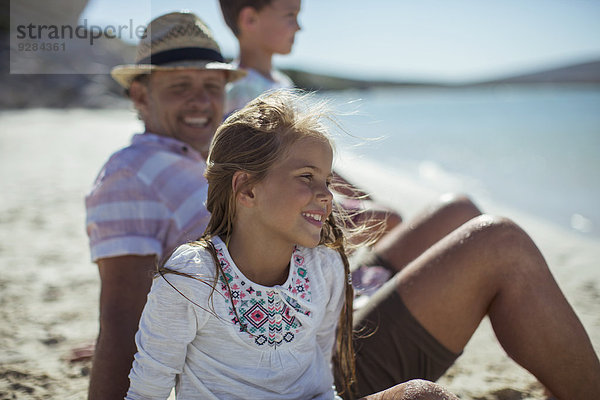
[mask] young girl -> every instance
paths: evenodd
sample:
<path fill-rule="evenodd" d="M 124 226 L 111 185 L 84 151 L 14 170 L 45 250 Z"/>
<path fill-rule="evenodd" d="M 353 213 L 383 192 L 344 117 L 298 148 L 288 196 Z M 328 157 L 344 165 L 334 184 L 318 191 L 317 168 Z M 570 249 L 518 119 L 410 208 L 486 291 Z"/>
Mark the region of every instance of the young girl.
<path fill-rule="evenodd" d="M 178 248 L 160 271 L 152 286 L 136 337 L 138 349 L 130 376 L 131 383 L 127 399 L 167 398 L 174 385 L 179 399 L 334 399 L 332 357 L 342 383 L 337 389 L 351 397 L 349 388 L 354 378 L 354 362 L 351 336 L 353 295 L 342 231 L 336 216 L 332 214 L 332 195 L 328 188 L 332 173 L 332 147 L 320 119 L 325 115 L 316 108 L 301 109 L 306 99 L 296 93 L 279 91 L 256 100 L 227 120 L 216 133 L 208 160 L 206 174 L 209 186 L 206 206 L 212 215 L 202 239 Z"/>
<path fill-rule="evenodd" d="M 207 206 L 212 216 L 204 235 L 199 241 L 179 247 L 161 270 L 162 277 L 155 280 L 142 316 L 136 339 L 138 349 L 130 376 L 131 384 L 127 398 L 166 398 L 175 384 L 178 398 L 329 399 L 334 398 L 333 379 L 330 363 L 339 319 L 336 350 L 347 384 L 352 379 L 353 363 L 351 340 L 352 290 L 342 234 L 332 214 L 332 195 L 328 188 L 331 177 L 332 149 L 317 111 L 301 112 L 297 107 L 303 102 L 291 93 L 277 93 L 255 101 L 242 111 L 228 119 L 216 133 L 207 165 L 206 176 L 209 184 Z"/>

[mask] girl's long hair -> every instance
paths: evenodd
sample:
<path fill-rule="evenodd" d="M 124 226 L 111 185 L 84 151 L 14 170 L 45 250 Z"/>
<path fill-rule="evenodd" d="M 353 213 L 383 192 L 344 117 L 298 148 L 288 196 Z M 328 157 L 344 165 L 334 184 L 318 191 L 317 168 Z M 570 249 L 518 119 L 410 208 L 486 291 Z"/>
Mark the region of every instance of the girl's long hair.
<path fill-rule="evenodd" d="M 322 120 L 331 118 L 324 103 L 315 103 L 311 94 L 293 90 L 278 90 L 266 94 L 254 100 L 241 110 L 231 115 L 218 129 L 211 145 L 205 176 L 208 181 L 208 190 L 206 208 L 212 214 L 204 233 L 194 244 L 208 249 L 214 257 L 218 277 L 213 282 L 213 293 L 219 275 L 225 275 L 218 260 L 216 251 L 210 239 L 217 235 L 227 244 L 231 236 L 236 209 L 236 195 L 233 191 L 232 184 L 233 175 L 238 171 L 246 172 L 250 178 L 246 184 L 251 185 L 262 180 L 274 164 L 284 156 L 292 144 L 302 139 L 311 138 L 332 145 Z M 344 264 L 345 302 L 339 318 L 334 357 L 336 374 L 342 386 L 340 393 L 349 398 L 353 396 L 351 387 L 355 381 L 355 368 L 352 336 L 353 290 L 350 277 L 350 270 L 345 248 L 345 236 L 342 228 L 345 224 L 334 206 L 334 211 L 324 223 L 321 233 L 320 245 L 324 245 L 338 251 Z M 237 314 L 237 310 L 233 307 L 234 312 L 243 332 L 245 327 Z M 163 266 L 159 271 L 161 275 L 173 271 Z"/>

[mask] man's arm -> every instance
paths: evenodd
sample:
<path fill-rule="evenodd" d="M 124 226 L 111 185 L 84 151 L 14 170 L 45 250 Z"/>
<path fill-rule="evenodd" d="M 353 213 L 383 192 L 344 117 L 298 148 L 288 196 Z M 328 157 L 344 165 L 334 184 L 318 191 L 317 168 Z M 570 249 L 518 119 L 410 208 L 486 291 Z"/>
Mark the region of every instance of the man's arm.
<path fill-rule="evenodd" d="M 346 196 L 353 198 L 359 197 L 364 200 L 371 200 L 370 195 L 350 182 L 340 175 L 337 171 L 333 171 L 332 189 L 339 193 Z"/>
<path fill-rule="evenodd" d="M 135 336 L 142 311 L 146 302 L 146 298 L 151 286 L 153 275 L 156 269 L 156 256 L 121 256 L 97 260 L 101 281 L 100 306 L 100 329 L 94 357 L 89 389 L 89 400 L 124 399 L 129 385 L 128 375 L 132 365 L 133 357 L 136 351 Z"/>

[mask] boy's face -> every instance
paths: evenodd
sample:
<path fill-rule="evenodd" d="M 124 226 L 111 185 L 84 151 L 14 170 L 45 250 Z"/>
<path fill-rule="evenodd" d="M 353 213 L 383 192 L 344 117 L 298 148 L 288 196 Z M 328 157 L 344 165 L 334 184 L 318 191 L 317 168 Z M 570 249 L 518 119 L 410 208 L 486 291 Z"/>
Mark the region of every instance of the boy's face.
<path fill-rule="evenodd" d="M 258 26 L 257 24 L 258 43 L 262 46 L 264 51 L 273 54 L 288 54 L 291 52 L 296 32 L 300 30 L 297 18 L 301 7 L 301 0 L 273 0 L 271 4 L 261 9 L 258 13 Z"/>

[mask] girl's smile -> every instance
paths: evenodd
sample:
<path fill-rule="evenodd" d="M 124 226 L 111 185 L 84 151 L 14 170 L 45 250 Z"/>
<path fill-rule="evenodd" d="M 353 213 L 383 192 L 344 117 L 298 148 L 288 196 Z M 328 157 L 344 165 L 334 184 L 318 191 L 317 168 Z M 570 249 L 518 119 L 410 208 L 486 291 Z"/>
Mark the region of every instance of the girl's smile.
<path fill-rule="evenodd" d="M 302 215 L 311 223 L 320 228 L 322 227 L 324 219 L 324 214 L 326 214 L 322 211 L 314 211 L 310 212 L 303 212 Z"/>

